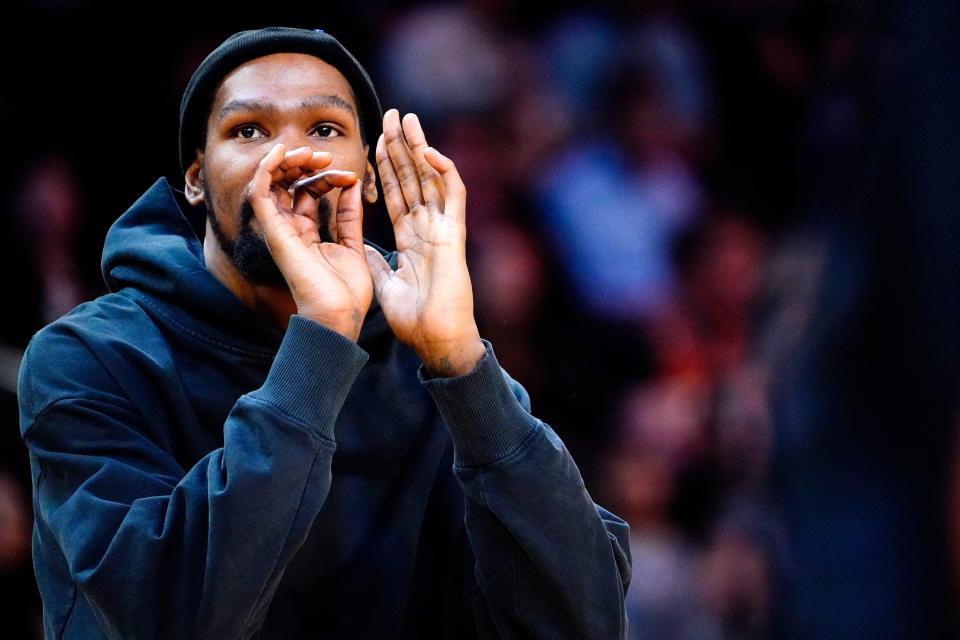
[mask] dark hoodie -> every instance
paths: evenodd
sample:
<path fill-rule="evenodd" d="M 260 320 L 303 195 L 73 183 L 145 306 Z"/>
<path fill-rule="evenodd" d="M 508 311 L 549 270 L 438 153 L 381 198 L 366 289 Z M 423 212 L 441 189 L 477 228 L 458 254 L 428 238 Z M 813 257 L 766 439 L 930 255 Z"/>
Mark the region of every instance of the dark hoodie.
<path fill-rule="evenodd" d="M 574 462 L 552 430 L 529 414 L 526 392 L 500 370 L 490 346 L 474 372 L 458 378 L 428 379 L 412 352 L 394 339 L 377 305 L 370 309 L 358 345 L 301 316 L 293 316 L 284 335 L 251 311 L 205 269 L 202 256 L 202 217 L 161 179 L 109 230 L 103 256 L 103 271 L 111 293 L 81 306 L 35 335 L 26 353 L 20 375 L 21 431 L 30 453 L 35 513 L 34 564 L 44 604 L 44 629 L 47 638 L 470 638 L 619 638 L 625 635 L 623 602 L 629 575 L 627 525 L 591 502 Z"/>

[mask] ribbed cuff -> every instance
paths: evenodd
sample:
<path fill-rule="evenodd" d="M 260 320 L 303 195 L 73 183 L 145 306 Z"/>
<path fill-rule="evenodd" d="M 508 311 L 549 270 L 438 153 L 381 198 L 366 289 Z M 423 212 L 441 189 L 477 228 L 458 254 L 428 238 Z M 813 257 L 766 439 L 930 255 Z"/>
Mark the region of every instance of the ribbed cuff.
<path fill-rule="evenodd" d="M 262 387 L 249 395 L 275 406 L 287 414 L 316 429 L 322 436 L 332 439 L 336 418 L 356 377 L 368 359 L 368 354 L 355 343 L 318 323 L 295 314 L 290 320 L 287 330 L 272 366 Z"/>
<path fill-rule="evenodd" d="M 451 378 L 430 378 L 422 365 L 418 373 L 421 382 L 433 397 L 447 425 L 453 439 L 455 464 L 459 467 L 478 467 L 498 461 L 516 452 L 539 426 L 539 421 L 524 410 L 508 383 L 489 342 L 484 341 L 487 350 L 473 371 L 462 376 Z"/>

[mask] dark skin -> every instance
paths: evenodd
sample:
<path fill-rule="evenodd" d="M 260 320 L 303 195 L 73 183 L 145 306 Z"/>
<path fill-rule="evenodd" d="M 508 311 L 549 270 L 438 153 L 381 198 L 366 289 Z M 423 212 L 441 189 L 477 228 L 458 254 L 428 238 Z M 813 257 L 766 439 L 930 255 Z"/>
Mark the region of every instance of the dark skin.
<path fill-rule="evenodd" d="M 248 199 L 255 213 L 254 228 L 264 239 L 288 286 L 262 285 L 247 281 L 215 240 L 208 220 L 203 252 L 208 269 L 244 303 L 283 330 L 294 312 L 304 315 L 356 342 L 375 290 L 395 337 L 414 349 L 432 374 L 448 376 L 465 374 L 474 368 L 484 352 L 473 314 L 472 292 L 465 257 L 465 189 L 452 161 L 428 146 L 417 117 L 410 113 L 401 121 L 398 111 L 389 109 L 383 120 L 384 133 L 377 142 L 377 161 L 387 207 L 396 235 L 399 263 L 396 271 L 362 241 L 362 199 L 372 203 L 377 197 L 373 173 L 359 129 L 358 110 L 347 80 L 332 66 L 310 55 L 282 53 L 257 58 L 235 69 L 220 84 L 209 115 L 207 142 L 185 174 L 187 199 L 196 206 L 206 199 L 225 233 L 235 235 L 242 202 Z M 343 173 L 291 198 L 286 187 L 299 177 L 327 168 L 342 169 Z M 332 243 L 320 238 L 317 198 L 327 198 L 332 212 L 328 225 Z"/>

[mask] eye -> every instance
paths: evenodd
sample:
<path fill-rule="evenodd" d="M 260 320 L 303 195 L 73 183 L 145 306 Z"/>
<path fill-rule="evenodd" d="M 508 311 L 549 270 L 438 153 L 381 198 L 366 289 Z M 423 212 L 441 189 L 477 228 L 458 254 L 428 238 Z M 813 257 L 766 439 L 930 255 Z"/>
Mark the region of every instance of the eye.
<path fill-rule="evenodd" d="M 265 136 L 264 132 L 254 125 L 243 125 L 236 128 L 233 133 L 234 137 L 245 139 L 255 139 Z"/>
<path fill-rule="evenodd" d="M 319 125 L 314 128 L 311 133 L 318 136 L 323 138 L 336 137 L 342 135 L 332 125 Z"/>

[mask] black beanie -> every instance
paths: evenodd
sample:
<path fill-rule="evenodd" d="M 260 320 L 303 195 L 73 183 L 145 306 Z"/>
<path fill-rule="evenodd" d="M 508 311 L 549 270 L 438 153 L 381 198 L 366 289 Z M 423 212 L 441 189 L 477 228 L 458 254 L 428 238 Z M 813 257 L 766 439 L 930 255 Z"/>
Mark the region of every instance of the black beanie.
<path fill-rule="evenodd" d="M 179 146 L 181 169 L 184 173 L 195 158 L 195 149 L 202 147 L 205 126 L 216 90 L 223 78 L 240 65 L 259 57 L 276 53 L 302 53 L 316 56 L 334 67 L 343 74 L 354 92 L 359 112 L 360 124 L 369 144 L 371 135 L 376 137 L 381 127 L 382 110 L 372 82 L 360 63 L 335 38 L 323 31 L 281 27 L 271 27 L 255 30 L 243 31 L 232 35 L 206 57 L 191 77 L 183 96 L 180 109 Z M 371 155 L 374 146 L 371 142 Z"/>

